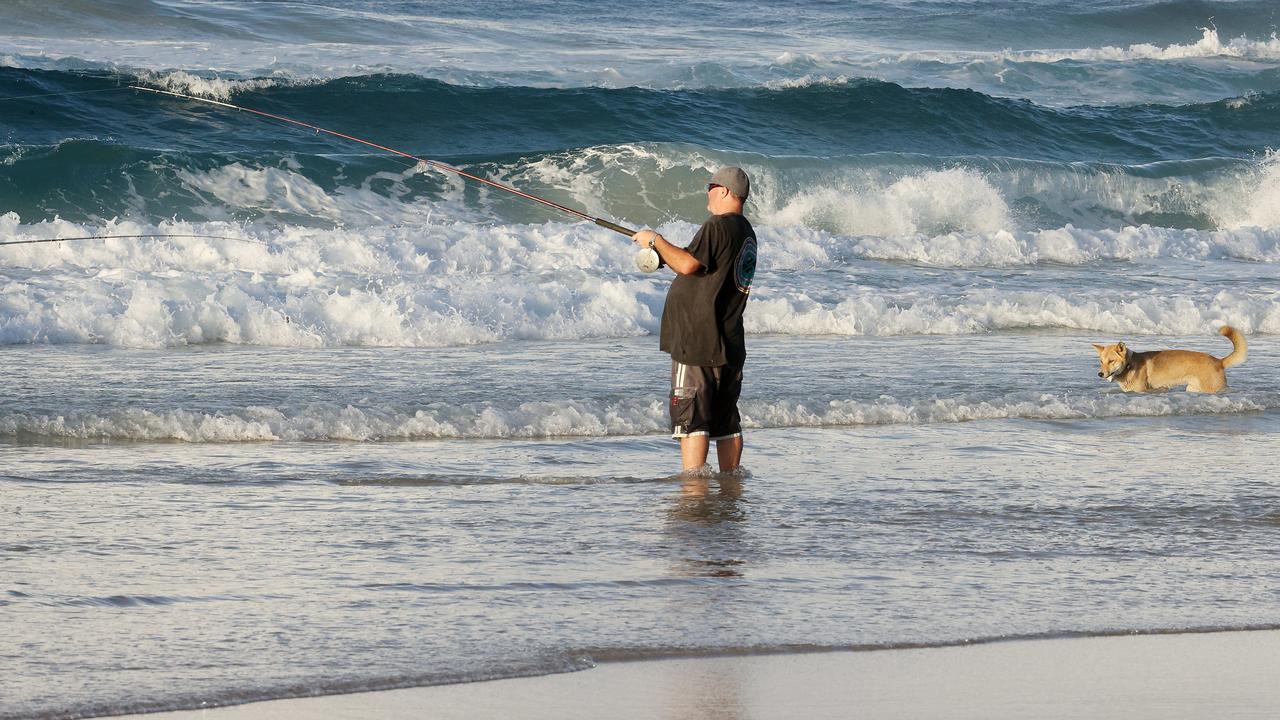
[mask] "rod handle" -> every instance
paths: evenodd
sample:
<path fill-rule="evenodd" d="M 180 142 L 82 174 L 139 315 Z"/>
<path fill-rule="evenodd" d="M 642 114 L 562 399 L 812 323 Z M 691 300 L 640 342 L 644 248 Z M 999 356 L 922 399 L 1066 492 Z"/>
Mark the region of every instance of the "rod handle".
<path fill-rule="evenodd" d="M 636 231 L 600 218 L 593 218 L 595 224 L 626 236 L 629 238 L 635 235 Z"/>

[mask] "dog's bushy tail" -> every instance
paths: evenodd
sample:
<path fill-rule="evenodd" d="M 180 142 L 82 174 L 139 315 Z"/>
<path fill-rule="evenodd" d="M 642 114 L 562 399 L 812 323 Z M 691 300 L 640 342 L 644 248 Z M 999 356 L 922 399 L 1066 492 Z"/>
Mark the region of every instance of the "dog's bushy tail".
<path fill-rule="evenodd" d="M 1247 344 L 1243 334 L 1231 326 L 1223 326 L 1219 331 L 1220 334 L 1230 339 L 1233 344 L 1233 351 L 1228 355 L 1220 360 L 1221 364 L 1224 369 L 1243 362 L 1247 357 Z"/>

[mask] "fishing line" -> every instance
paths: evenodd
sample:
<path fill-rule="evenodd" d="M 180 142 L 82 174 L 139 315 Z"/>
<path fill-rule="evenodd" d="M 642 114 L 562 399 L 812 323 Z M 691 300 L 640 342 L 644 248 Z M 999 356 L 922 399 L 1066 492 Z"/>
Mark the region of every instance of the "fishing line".
<path fill-rule="evenodd" d="M 101 89 L 77 91 L 70 91 L 49 93 L 17 96 L 0 97 L 0 102 L 60 96 L 74 95 L 94 93 L 111 92 L 132 89 L 129 85 L 122 87 L 117 87 Z"/>
<path fill-rule="evenodd" d="M 217 100 L 171 91 L 135 85 L 122 87 L 0 98 L 0 101 L 27 99 L 60 95 L 83 94 L 131 89 L 170 96 L 250 113 L 281 122 L 301 127 L 367 146 L 412 160 L 429 168 L 459 176 L 590 222 L 630 238 L 636 231 L 581 211 L 517 189 L 511 186 L 481 177 L 444 163 L 424 158 L 367 140 L 280 115 Z M 169 235 L 148 234 L 144 235 L 104 235 L 0 242 L 0 246 L 120 238 L 202 237 L 212 239 L 245 240 L 242 238 L 221 238 L 204 235 Z M 655 270 L 663 264 L 653 249 L 642 249 L 636 259 L 637 266 L 646 271 Z"/>
<path fill-rule="evenodd" d="M 522 191 L 510 186 L 472 174 L 444 163 L 424 158 L 360 138 L 280 115 L 216 100 L 165 90 L 134 85 L 129 87 L 133 89 L 205 103 L 225 108 L 246 112 L 358 143 L 413 160 L 435 170 L 454 174 L 573 216 L 624 235 L 630 238 L 636 231 L 586 213 Z"/>
<path fill-rule="evenodd" d="M 200 234 L 131 234 L 127 235 L 101 235 L 70 237 L 5 241 L 0 241 L 1 246 L 62 242 L 86 240 L 107 239 L 172 238 L 194 238 L 228 240 L 265 245 L 267 244 L 253 239 L 224 236 L 219 236 Z"/>
<path fill-rule="evenodd" d="M 267 244 L 253 239 L 201 234 L 125 234 L 123 235 L 99 235 L 0 241 L 0 246 L 11 246 L 33 244 L 56 243 L 74 241 L 112 239 L 149 239 L 172 238 L 192 238 L 237 241 L 265 245 Z M 114 92 L 133 89 L 129 85 L 116 87 L 77 91 L 67 91 L 17 96 L 0 97 L 0 102 L 95 93 Z"/>

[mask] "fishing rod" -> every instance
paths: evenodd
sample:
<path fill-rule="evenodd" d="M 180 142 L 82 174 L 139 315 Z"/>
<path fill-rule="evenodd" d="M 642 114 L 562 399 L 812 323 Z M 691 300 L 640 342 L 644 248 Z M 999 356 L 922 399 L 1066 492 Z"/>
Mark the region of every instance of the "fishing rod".
<path fill-rule="evenodd" d="M 511 186 L 481 177 L 441 162 L 428 159 L 353 136 L 280 115 L 216 100 L 160 89 L 131 85 L 131 89 L 180 98 L 249 113 L 323 133 L 346 140 L 358 143 L 416 161 L 432 169 L 453 174 L 517 196 L 589 222 L 629 237 L 635 235 L 636 231 L 586 213 L 519 190 Z"/>

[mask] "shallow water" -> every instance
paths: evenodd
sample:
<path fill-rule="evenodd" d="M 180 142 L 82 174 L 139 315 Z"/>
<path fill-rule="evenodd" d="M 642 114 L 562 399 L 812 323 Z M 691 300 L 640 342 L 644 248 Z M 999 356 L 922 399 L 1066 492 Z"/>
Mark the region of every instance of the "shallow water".
<path fill-rule="evenodd" d="M 867 340 L 754 338 L 745 409 L 748 430 L 745 477 L 676 478 L 674 444 L 659 433 L 662 375 L 649 340 L 460 349 L 319 351 L 304 363 L 289 349 L 210 347 L 178 352 L 82 347 L 8 348 L 6 364 L 23 368 L 2 402 L 68 408 L 60 433 L 21 431 L 0 447 L 4 470 L 6 614 L 23 619 L 9 632 L 7 716 L 135 710 L 568 670 L 601 658 L 795 648 L 947 643 L 978 638 L 1102 631 L 1254 626 L 1274 623 L 1275 588 L 1267 580 L 1280 527 L 1272 458 L 1278 418 L 1268 386 L 1239 369 L 1231 392 L 1219 397 L 1124 395 L 1100 389 L 1077 336 L 1025 335 Z M 454 427 L 440 438 L 368 442 L 411 434 L 424 415 Z M 286 409 L 258 435 L 249 434 L 248 402 Z M 1250 364 L 1263 367 L 1275 349 L 1256 342 Z M 824 368 L 817 376 L 786 364 L 797 356 Z M 71 688 L 47 684 L 48 673 L 80 679 Z M 149 441 L 110 439 L 145 426 Z M 1011 345 L 1023 348 L 1019 364 L 1002 363 Z M 468 367 L 455 395 L 447 377 Z M 164 427 L 186 441 L 162 443 Z"/>
<path fill-rule="evenodd" d="M 640 5 L 369 2 L 238 4 L 121 0 L 103 3 L 7 3 L 0 17 L 0 242 L 102 234 L 193 234 L 207 237 L 0 246 L 0 717 L 69 717 L 581 669 L 602 658 L 952 643 L 972 638 L 1275 625 L 1276 454 L 1280 317 L 1280 57 L 1272 2 L 969 3 L 960 8 L 929 2 Z M 707 171 L 740 163 L 754 178 L 748 213 L 760 235 L 759 269 L 747 313 L 744 476 L 676 478 L 677 448 L 665 435 L 667 359 L 655 347 L 667 277 L 636 272 L 625 239 L 367 149 L 212 106 L 127 90 L 134 82 L 260 108 L 438 159 L 609 219 L 688 239 L 702 220 Z M 1244 331 L 1251 347 L 1223 395 L 1125 394 L 1099 380 L 1091 342 L 1229 353 L 1222 324 Z"/>

